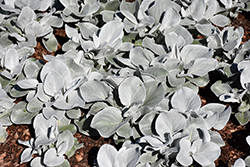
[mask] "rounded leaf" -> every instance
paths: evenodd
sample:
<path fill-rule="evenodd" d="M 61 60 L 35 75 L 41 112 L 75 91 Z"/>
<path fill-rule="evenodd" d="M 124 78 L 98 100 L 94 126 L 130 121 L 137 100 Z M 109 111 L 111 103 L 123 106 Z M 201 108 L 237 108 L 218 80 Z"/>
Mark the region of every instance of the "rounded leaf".
<path fill-rule="evenodd" d="M 157 117 L 155 125 L 156 131 L 160 136 L 164 136 L 164 134 L 169 133 L 177 132 L 185 127 L 186 123 L 186 121 L 183 115 L 179 113 L 175 110 L 171 110 L 167 112 L 163 112 Z"/>
<path fill-rule="evenodd" d="M 13 70 L 19 63 L 19 57 L 18 52 L 14 49 L 11 49 L 7 50 L 6 54 L 3 60 L 4 60 L 4 64 L 5 68 L 10 69 L 8 70 Z"/>
<path fill-rule="evenodd" d="M 124 27 L 123 23 L 117 20 L 112 20 L 114 21 L 111 21 L 105 24 L 101 29 L 99 36 L 100 42 L 103 43 L 108 42 L 106 43 L 110 44 L 114 43 L 117 39 L 122 38 L 123 34 L 123 27 Z M 110 33 L 111 32 L 113 33 Z"/>
<path fill-rule="evenodd" d="M 194 91 L 189 88 L 185 87 L 183 87 L 183 88 L 177 91 L 173 96 L 171 100 L 171 103 L 173 107 L 181 111 L 181 112 L 185 112 L 189 110 L 193 110 L 198 109 L 201 105 L 201 101 L 199 97 Z"/>
<path fill-rule="evenodd" d="M 90 127 L 97 129 L 101 136 L 108 138 L 109 137 L 116 132 L 116 130 L 120 128 L 125 122 L 123 122 L 122 113 L 120 110 L 114 107 L 107 107 L 97 113 L 92 120 Z"/>
<path fill-rule="evenodd" d="M 191 146 L 191 142 L 188 140 L 184 138 L 182 139 L 181 139 L 179 143 L 180 147 L 180 150 L 176 157 L 177 161 L 182 165 L 184 166 L 188 166 L 192 164 L 193 160 L 191 156 L 190 155 Z"/>
<path fill-rule="evenodd" d="M 109 97 L 110 89 L 109 87 L 100 82 L 96 81 L 87 81 L 89 82 L 85 82 L 80 88 L 80 92 L 83 98 L 86 102 L 103 101 Z"/>
<path fill-rule="evenodd" d="M 220 147 L 216 144 L 212 142 L 209 142 L 200 140 L 196 140 L 192 145 L 192 146 L 196 147 L 196 151 L 195 154 L 192 155 L 195 161 L 196 161 L 203 166 L 206 166 L 212 164 L 220 155 L 220 151 L 221 153 Z"/>
<path fill-rule="evenodd" d="M 130 52 L 129 56 L 132 63 L 138 66 L 140 65 L 145 66 L 149 66 L 154 57 L 154 55 L 151 51 L 144 49 L 140 47 L 137 47 L 133 48 Z"/>
<path fill-rule="evenodd" d="M 21 80 L 17 82 L 17 84 L 20 88 L 25 89 L 31 89 L 36 88 L 37 84 L 38 86 L 38 81 L 35 79 L 23 79 L 25 80 Z"/>
<path fill-rule="evenodd" d="M 56 71 L 52 71 L 48 73 L 45 78 L 43 86 L 44 92 L 48 95 L 52 96 L 52 97 L 61 90 L 64 84 L 63 81 L 63 79 Z"/>
<path fill-rule="evenodd" d="M 153 81 L 145 83 L 146 95 L 146 99 L 144 101 L 143 105 L 146 106 L 150 107 L 154 107 L 162 101 L 165 95 L 165 89 L 162 83 L 157 81 Z"/>
<path fill-rule="evenodd" d="M 52 166 L 54 166 L 59 165 L 63 163 L 65 159 L 64 156 L 58 156 L 55 148 L 50 148 L 49 150 L 45 152 L 43 160 L 45 165 Z"/>
<path fill-rule="evenodd" d="M 55 59 L 52 60 L 44 65 L 41 71 L 40 76 L 41 80 L 44 81 L 44 79 L 49 72 L 56 71 L 63 79 L 65 84 L 69 83 L 73 80 L 72 79 L 71 73 L 69 69 L 64 62 L 60 60 L 55 58 Z"/>
<path fill-rule="evenodd" d="M 218 63 L 216 59 L 210 58 L 199 58 L 195 60 L 194 63 L 191 68 L 189 68 L 187 73 L 189 74 L 193 74 L 199 76 L 203 76 L 207 74 L 211 71 L 215 69 L 216 68 Z"/>
<path fill-rule="evenodd" d="M 28 112 L 27 113 L 26 106 L 27 103 L 21 101 L 21 102 L 18 103 L 13 107 L 10 118 L 13 123 L 18 124 L 31 124 L 32 120 L 38 113 L 36 112 L 32 113 Z"/>
<path fill-rule="evenodd" d="M 99 166 L 102 167 L 111 167 L 116 165 L 116 161 L 118 156 L 118 152 L 115 147 L 112 146 L 108 144 L 103 144 L 105 145 L 102 145 L 98 152 L 97 157 L 97 161 Z"/>
<path fill-rule="evenodd" d="M 126 78 L 120 85 L 118 89 L 119 97 L 122 104 L 126 106 L 129 106 L 133 104 L 139 104 L 143 102 L 145 100 L 146 96 L 146 90 L 144 85 L 142 81 L 137 77 L 128 77 L 130 78 Z"/>
<path fill-rule="evenodd" d="M 214 24 L 220 27 L 223 27 L 229 24 L 230 23 L 230 19 L 227 17 L 223 15 L 219 14 L 216 15 L 210 18 L 210 21 Z"/>
<path fill-rule="evenodd" d="M 244 89 L 248 89 L 249 86 L 248 86 L 250 83 L 250 74 L 249 76 L 250 71 L 250 67 L 246 67 L 248 68 L 245 68 L 241 74 L 240 79 L 241 85 Z"/>

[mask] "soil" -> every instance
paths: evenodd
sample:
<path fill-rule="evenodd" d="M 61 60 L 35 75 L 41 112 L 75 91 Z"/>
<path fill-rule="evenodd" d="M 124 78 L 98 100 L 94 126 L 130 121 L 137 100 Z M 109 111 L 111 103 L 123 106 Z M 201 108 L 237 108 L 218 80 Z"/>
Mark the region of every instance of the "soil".
<path fill-rule="evenodd" d="M 228 123 L 222 130 L 218 131 L 222 137 L 225 142 L 225 146 L 221 148 L 221 153 L 220 157 L 216 161 L 216 166 L 225 167 L 230 167 L 239 158 L 244 158 L 250 154 L 250 146 L 246 142 L 246 136 L 250 135 L 250 123 L 244 126 L 240 126 L 238 122 L 232 114 Z M 4 143 L 0 144 L 0 167 L 29 167 L 29 163 L 24 163 L 20 164 L 20 155 L 26 147 L 18 144 L 18 140 L 29 140 L 32 136 L 32 127 L 29 125 L 12 125 L 7 128 L 8 135 L 7 139 Z M 83 143 L 83 147 L 76 151 L 74 155 L 68 159 L 72 167 L 89 167 L 93 166 L 99 147 L 105 143 L 114 144 L 111 139 L 97 138 L 93 138 L 77 133 L 73 136 L 75 136 L 79 142 L 79 143 Z M 66 35 L 64 29 L 55 29 L 54 33 L 59 43 L 57 51 L 52 53 L 47 51 L 43 45 L 40 39 L 38 39 L 37 45 L 35 48 L 35 53 L 32 57 L 39 59 L 43 59 L 42 54 L 48 55 L 46 54 L 54 55 L 63 53 L 61 49 L 63 43 L 67 41 Z M 245 34 L 244 32 L 243 42 L 244 42 L 250 39 L 250 13 L 243 12 L 239 13 L 237 18 L 232 20 L 232 25 L 236 27 L 240 26 L 244 28 Z M 210 77 L 211 83 L 207 86 L 203 88 L 200 88 L 199 94 L 202 101 L 202 105 L 213 102 L 219 102 L 218 98 L 210 91 L 210 87 L 214 80 L 215 81 L 214 77 L 217 77 L 211 72 Z"/>

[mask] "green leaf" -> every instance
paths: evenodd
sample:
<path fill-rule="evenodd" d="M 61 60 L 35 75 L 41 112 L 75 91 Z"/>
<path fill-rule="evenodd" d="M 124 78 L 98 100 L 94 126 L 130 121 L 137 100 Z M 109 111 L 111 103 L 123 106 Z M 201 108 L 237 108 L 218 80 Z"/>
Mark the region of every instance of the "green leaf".
<path fill-rule="evenodd" d="M 58 42 L 54 35 L 51 33 L 47 35 L 42 39 L 42 41 L 45 47 L 49 52 L 53 52 L 57 51 L 57 48 Z"/>
<path fill-rule="evenodd" d="M 235 115 L 236 118 L 240 124 L 244 126 L 245 125 L 249 122 L 250 118 L 250 111 L 245 111 L 247 112 L 237 112 Z"/>

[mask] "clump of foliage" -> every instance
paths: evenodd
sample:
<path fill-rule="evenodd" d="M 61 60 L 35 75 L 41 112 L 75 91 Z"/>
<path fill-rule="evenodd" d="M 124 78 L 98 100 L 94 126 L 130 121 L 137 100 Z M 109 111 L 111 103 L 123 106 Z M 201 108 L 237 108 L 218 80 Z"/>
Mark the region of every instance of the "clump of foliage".
<path fill-rule="evenodd" d="M 122 147 L 118 150 L 110 145 L 105 144 L 100 149 L 97 156 L 97 166 L 102 167 L 117 166 L 121 167 L 126 166 L 133 167 L 188 166 L 192 165 L 205 166 L 215 166 L 214 161 L 220 156 L 220 148 L 225 144 L 218 132 L 211 129 L 221 130 L 226 125 L 232 112 L 243 126 L 250 121 L 250 80 L 249 41 L 241 45 L 241 41 L 244 31 L 241 27 L 236 29 L 230 26 L 230 17 L 236 17 L 238 12 L 243 10 L 248 11 L 250 2 L 242 0 L 192 0 L 188 1 L 180 0 L 136 0 L 130 3 L 123 0 L 34 0 L 0 0 L 0 118 L 0 138 L 3 143 L 7 137 L 6 128 L 12 124 L 32 124 L 35 135 L 33 139 L 18 142 L 27 147 L 21 154 L 21 162 L 29 162 L 32 167 L 45 166 L 66 167 L 70 166 L 65 156 L 71 157 L 77 149 L 83 147 L 73 136 L 77 130 L 84 135 L 110 137 Z M 218 103 L 211 103 L 201 106 L 201 101 L 198 95 L 199 87 L 204 87 L 210 82 L 209 73 L 216 71 L 220 73 L 221 79 L 212 84 L 211 89 L 221 101 L 239 104 L 237 109 Z M 53 33 L 53 28 L 65 28 L 68 41 L 62 45 L 63 53 L 55 56 L 49 55 L 44 55 L 45 62 L 31 57 L 37 44 L 37 40 L 41 40 L 46 49 L 51 52 L 56 51 L 58 42 Z M 238 167 L 249 166 L 249 157 L 244 160 L 240 159 L 233 165 Z M 203 35 L 202 40 L 194 37 L 199 34 Z M 25 99 L 18 103 L 13 102 L 20 98 Z M 221 31 L 218 27 L 224 27 Z"/>

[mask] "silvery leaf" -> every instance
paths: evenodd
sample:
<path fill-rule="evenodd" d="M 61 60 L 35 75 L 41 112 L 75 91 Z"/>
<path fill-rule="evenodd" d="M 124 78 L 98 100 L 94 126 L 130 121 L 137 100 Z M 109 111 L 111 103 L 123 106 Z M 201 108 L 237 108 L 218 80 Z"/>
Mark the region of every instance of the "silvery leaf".
<path fill-rule="evenodd" d="M 19 41 L 25 41 L 26 39 L 26 38 L 17 33 L 11 33 L 8 35 L 15 38 Z"/>
<path fill-rule="evenodd" d="M 118 152 L 119 166 L 122 167 L 126 167 L 130 166 L 132 167 L 136 166 L 137 163 L 140 157 L 140 151 L 139 147 L 133 146 L 131 146 L 127 148 L 124 145 L 125 144 L 124 142 L 123 146 Z"/>
<path fill-rule="evenodd" d="M 68 143 L 68 140 L 65 140 L 56 146 L 57 148 L 57 152 L 59 156 L 63 156 L 66 151 L 67 151 L 68 147 L 67 148 Z M 74 138 L 72 138 L 72 141 L 74 141 Z M 58 141 L 57 142 L 58 144 Z"/>
<path fill-rule="evenodd" d="M 97 81 L 87 81 L 89 82 L 85 82 L 80 88 L 80 92 L 83 98 L 86 102 L 100 101 L 107 100 L 105 99 L 109 96 L 110 90 L 110 88 L 102 83 Z"/>
<path fill-rule="evenodd" d="M 192 155 L 195 161 L 196 161 L 200 164 L 204 166 L 209 165 L 215 161 L 219 156 L 221 151 L 220 152 L 220 147 L 216 144 L 212 142 L 204 142 L 201 140 L 197 140 L 191 145 L 194 147 L 196 147 L 196 152 Z"/>
<path fill-rule="evenodd" d="M 181 111 L 181 112 L 185 112 L 185 111 L 198 109 L 201 105 L 201 101 L 199 97 L 194 91 L 189 88 L 185 87 L 184 87 L 177 91 L 176 91 L 171 100 L 171 103 L 173 107 Z"/>
<path fill-rule="evenodd" d="M 97 102 L 93 104 L 90 109 L 88 113 L 88 115 L 94 115 L 100 111 L 101 110 L 105 108 L 105 107 L 109 107 L 108 106 L 106 103 L 102 102 Z"/>
<path fill-rule="evenodd" d="M 182 139 L 181 139 L 179 143 L 180 147 L 180 151 L 178 153 L 176 157 L 176 160 L 180 163 L 185 166 L 188 166 L 192 164 L 193 162 L 193 160 L 191 156 L 190 157 L 191 147 L 191 142 L 188 140 L 184 138 Z"/>
<path fill-rule="evenodd" d="M 155 53 L 155 54 L 160 55 L 165 55 L 167 53 L 163 45 L 160 45 L 156 44 L 154 40 L 148 37 L 145 37 L 142 42 L 142 46 L 149 49 Z"/>
<path fill-rule="evenodd" d="M 37 98 L 35 97 L 31 99 L 27 105 L 27 111 L 31 112 L 32 113 L 39 111 L 43 108 L 43 102 L 42 102 Z"/>
<path fill-rule="evenodd" d="M 108 42 L 106 43 L 111 44 L 118 40 L 120 38 L 122 38 L 123 34 L 123 23 L 117 20 L 113 20 L 115 21 L 111 21 L 105 24 L 101 29 L 99 35 L 100 42 L 103 43 Z M 108 33 L 111 32 L 113 33 Z"/>
<path fill-rule="evenodd" d="M 7 95 L 5 91 L 1 88 L 0 89 L 0 100 L 1 100 Z M 1 83 L 0 85 L 1 87 Z"/>
<path fill-rule="evenodd" d="M 221 147 L 225 146 L 225 142 L 223 140 L 221 136 L 218 132 L 214 131 L 209 131 L 211 138 L 211 142 L 217 143 L 216 144 L 220 147 Z"/>
<path fill-rule="evenodd" d="M 104 146 L 103 144 L 98 152 L 97 157 L 97 161 L 100 167 L 109 167 L 117 165 L 118 152 L 115 147 L 112 146 L 108 144 L 104 144 Z"/>
<path fill-rule="evenodd" d="M 42 39 L 42 41 L 45 47 L 49 52 L 53 52 L 53 51 L 55 52 L 57 50 L 58 42 L 54 35 L 51 33 L 47 35 Z"/>
<path fill-rule="evenodd" d="M 137 24 L 137 21 L 134 15 L 138 9 L 139 7 L 139 2 L 137 1 L 132 2 L 134 3 L 125 2 L 127 1 L 122 1 L 120 5 L 120 10 L 122 14 L 134 24 Z"/>
<path fill-rule="evenodd" d="M 18 64 L 19 66 L 19 55 L 17 51 L 18 50 L 12 49 L 8 49 L 4 58 L 4 62 L 3 63 L 5 68 L 9 69 L 10 70 L 14 69 Z"/>
<path fill-rule="evenodd" d="M 215 29 L 211 23 L 209 23 L 203 24 L 199 23 L 195 25 L 196 28 L 200 33 L 205 35 L 208 36 L 211 34 L 212 34 L 213 31 L 215 31 Z"/>
<path fill-rule="evenodd" d="M 17 84 L 20 88 L 25 89 L 32 89 L 36 88 L 36 87 L 38 83 L 39 82 L 35 79 L 23 79 L 25 80 L 18 81 Z"/>
<path fill-rule="evenodd" d="M 105 22 L 109 22 L 113 20 L 115 15 L 115 12 L 113 11 L 108 10 L 104 10 L 99 13 L 103 16 L 102 17 L 103 21 Z"/>
<path fill-rule="evenodd" d="M 76 28 L 71 27 L 66 24 L 65 26 L 65 30 L 66 34 L 69 38 L 75 42 L 79 42 L 80 36 L 79 32 L 78 34 L 78 29 Z"/>
<path fill-rule="evenodd" d="M 35 12 L 29 7 L 27 6 L 25 7 L 23 7 L 22 10 L 17 19 L 17 25 L 23 30 L 25 29 L 27 25 L 35 20 L 36 16 Z"/>
<path fill-rule="evenodd" d="M 51 0 L 41 0 L 41 4 L 39 10 L 44 11 L 45 11 L 52 5 L 53 1 Z"/>
<path fill-rule="evenodd" d="M 170 69 L 168 76 L 167 75 L 168 79 L 168 83 L 169 82 L 171 86 L 176 87 L 182 85 L 185 81 L 186 80 L 185 77 L 178 77 L 178 75 L 180 72 L 180 70 L 178 69 L 172 69 L 171 71 Z"/>
<path fill-rule="evenodd" d="M 143 102 L 145 100 L 146 96 L 146 90 L 144 85 L 142 81 L 137 77 L 130 77 L 128 78 L 127 78 L 122 82 L 118 88 L 118 92 L 119 96 L 120 99 L 122 104 L 126 106 L 129 106 L 133 104 L 139 104 Z"/>
<path fill-rule="evenodd" d="M 70 164 L 68 160 L 66 158 L 63 163 L 59 165 L 53 167 L 70 167 Z M 70 157 L 69 155 L 68 157 Z M 79 148 L 78 147 L 78 149 L 79 149 Z M 77 150 L 77 149 L 76 148 L 76 150 Z"/>
<path fill-rule="evenodd" d="M 48 73 L 45 78 L 43 86 L 44 92 L 48 95 L 52 96 L 52 97 L 61 90 L 64 84 L 63 82 L 63 78 L 60 75 L 60 74 L 55 71 L 52 71 Z"/>
<path fill-rule="evenodd" d="M 28 58 L 30 56 L 34 54 L 35 50 L 34 48 L 27 47 L 23 47 L 19 49 L 18 50 L 19 58 L 23 58 L 21 59 Z"/>
<path fill-rule="evenodd" d="M 250 147 L 250 136 L 247 136 L 246 139 L 247 142 Z"/>
<path fill-rule="evenodd" d="M 8 134 L 6 130 L 7 129 L 3 129 L 0 135 L 0 143 L 4 143 L 6 141 Z"/>
<path fill-rule="evenodd" d="M 228 83 L 222 83 L 222 81 L 220 80 L 218 81 L 216 81 L 211 87 L 212 92 L 217 96 L 217 97 L 225 93 L 230 92 L 231 88 L 232 89 Z"/>
<path fill-rule="evenodd" d="M 41 4 L 42 3 L 38 0 L 25 0 L 27 1 L 20 0 L 16 0 L 15 3 L 16 6 L 21 9 L 22 8 L 26 7 L 27 6 L 31 8 L 33 10 L 35 10 L 39 8 Z"/>
<path fill-rule="evenodd" d="M 245 164 L 248 166 L 250 166 L 250 156 L 247 156 L 245 159 Z"/>
<path fill-rule="evenodd" d="M 167 8 L 167 12 L 166 10 L 163 18 L 162 21 L 161 25 L 162 24 L 159 29 L 161 31 L 162 31 L 168 27 L 174 26 L 179 24 L 181 18 L 179 14 L 175 9 L 171 8 L 169 8 L 168 10 Z"/>
<path fill-rule="evenodd" d="M 220 27 L 223 27 L 229 24 L 230 22 L 229 18 L 226 17 L 226 16 L 219 14 L 216 15 L 210 18 L 210 21 L 214 24 Z"/>
<path fill-rule="evenodd" d="M 169 32 L 171 33 L 165 34 L 165 42 L 167 46 L 171 47 L 171 49 L 173 49 L 175 44 L 177 44 L 178 47 L 181 47 L 185 45 L 186 43 L 184 42 L 186 42 L 184 38 L 182 37 L 184 36 L 179 35 L 174 32 Z"/>
<path fill-rule="evenodd" d="M 26 41 L 22 42 L 17 42 L 19 47 L 21 48 L 22 47 L 34 47 L 38 44 L 37 43 L 35 36 L 32 34 L 26 34 Z"/>
<path fill-rule="evenodd" d="M 128 42 L 123 42 L 119 48 L 120 51 L 131 51 L 134 45 L 132 43 Z"/>
<path fill-rule="evenodd" d="M 31 34 L 35 36 L 36 37 L 42 37 L 52 32 L 53 32 L 53 30 L 50 26 L 46 25 L 42 25 L 36 21 L 33 22 L 28 24 L 25 30 L 26 35 L 27 34 Z"/>
<path fill-rule="evenodd" d="M 26 148 L 22 153 L 20 158 L 20 160 L 21 158 L 20 163 L 26 162 L 29 162 L 33 157 L 32 156 L 34 151 L 33 148 Z"/>
<path fill-rule="evenodd" d="M 216 59 L 210 58 L 197 58 L 194 62 L 192 66 L 190 67 L 192 68 L 189 68 L 187 73 L 192 74 L 199 76 L 203 76 L 207 74 L 209 71 L 213 71 L 217 66 L 218 62 Z"/>
<path fill-rule="evenodd" d="M 246 167 L 246 165 L 243 159 L 241 158 L 240 158 L 236 160 L 233 166 L 234 167 Z"/>
<path fill-rule="evenodd" d="M 64 130 L 63 132 L 59 134 L 59 136 L 57 140 L 56 146 L 58 149 L 58 155 L 59 155 L 63 156 L 61 155 L 65 154 L 65 152 L 73 147 L 74 143 L 74 138 L 72 133 L 68 130 Z"/>
<path fill-rule="evenodd" d="M 198 86 L 199 87 L 204 87 L 205 86 L 210 82 L 208 72 L 206 75 L 198 77 L 187 77 L 188 80 L 192 83 Z"/>
<path fill-rule="evenodd" d="M 66 98 L 64 96 L 60 95 L 59 95 L 53 104 L 53 106 L 59 109 L 66 110 L 71 109 L 73 107 L 72 104 L 66 102 Z"/>
<path fill-rule="evenodd" d="M 204 14 L 204 18 L 209 19 L 207 18 L 211 18 L 214 14 L 216 14 L 219 8 L 220 8 L 219 1 L 206 1 L 206 10 Z"/>
<path fill-rule="evenodd" d="M 162 101 L 165 95 L 165 88 L 161 82 L 155 81 L 151 81 L 153 82 L 147 82 L 144 84 L 146 91 L 146 97 L 143 104 L 144 106 L 153 107 L 154 107 Z"/>
<path fill-rule="evenodd" d="M 168 34 L 169 33 L 174 32 L 179 35 L 183 37 L 185 39 L 185 43 L 187 44 L 191 44 L 193 42 L 193 38 L 189 31 L 185 28 L 179 25 L 175 25 L 177 26 L 173 26 L 165 29 L 164 34 Z"/>
<path fill-rule="evenodd" d="M 80 29 L 81 35 L 82 35 L 84 39 L 90 39 L 94 33 L 96 34 L 98 30 L 98 27 L 93 24 L 86 22 L 81 22 L 77 24 Z"/>
<path fill-rule="evenodd" d="M 130 59 L 132 63 L 138 66 L 140 65 L 145 66 L 149 66 L 154 57 L 154 55 L 151 51 L 144 49 L 140 47 L 136 47 L 132 49 L 129 54 Z"/>
<path fill-rule="evenodd" d="M 42 162 L 42 158 L 40 157 L 36 157 L 33 159 L 32 160 L 30 164 L 31 167 L 44 167 L 43 163 Z"/>
<path fill-rule="evenodd" d="M 123 137 L 127 139 L 131 136 L 131 127 L 129 123 L 128 122 L 126 123 L 120 128 L 116 131 L 116 134 L 121 137 Z"/>
<path fill-rule="evenodd" d="M 72 81 L 71 73 L 69 69 L 64 62 L 58 59 L 53 59 L 53 60 L 45 64 L 42 69 L 40 75 L 41 80 L 44 81 L 45 76 L 50 72 L 52 71 L 56 71 L 63 79 L 65 84 L 66 84 Z"/>
<path fill-rule="evenodd" d="M 164 112 L 160 113 L 156 120 L 155 126 L 156 130 L 157 133 L 162 137 L 163 137 L 165 133 L 173 133 L 177 132 L 185 127 L 186 121 L 185 122 L 185 117 L 179 113 L 175 110 L 171 110 L 167 112 Z"/>
<path fill-rule="evenodd" d="M 14 106 L 11 113 L 10 118 L 13 123 L 18 124 L 31 124 L 33 118 L 38 114 L 37 112 L 31 113 L 27 112 L 26 109 L 26 103 L 24 102 L 20 102 Z"/>
<path fill-rule="evenodd" d="M 63 26 L 63 22 L 62 18 L 56 16 L 50 15 L 50 17 L 49 15 L 47 19 L 46 17 L 46 25 L 53 26 L 51 27 L 61 28 Z M 41 19 L 40 23 L 42 21 Z"/>
<path fill-rule="evenodd" d="M 225 105 L 213 103 L 210 103 L 206 105 L 201 108 L 201 109 L 204 113 L 208 113 L 210 112 L 214 113 L 218 113 L 218 119 L 215 125 L 213 125 L 214 128 L 218 130 L 220 130 L 224 128 L 228 121 L 230 117 L 231 113 L 231 107 L 226 107 Z M 209 117 L 208 115 L 207 117 Z"/>
<path fill-rule="evenodd" d="M 185 65 L 185 68 L 189 68 L 196 59 L 201 58 L 211 58 L 213 55 L 213 50 L 204 46 L 200 45 L 186 45 L 186 47 L 185 45 L 181 51 L 180 56 Z"/>
<path fill-rule="evenodd" d="M 250 78 L 249 74 L 250 70 L 250 67 L 246 67 L 248 68 L 245 68 L 241 74 L 240 78 L 241 86 L 245 89 L 249 89 L 248 86 L 250 82 Z"/>
<path fill-rule="evenodd" d="M 128 120 L 124 122 L 121 114 L 122 114 L 120 110 L 116 108 L 112 107 L 107 107 L 97 113 L 94 117 L 92 121 L 90 126 L 93 128 L 97 129 L 101 136 L 106 137 L 108 138 L 116 132 L 116 130 L 123 126 Z"/>
<path fill-rule="evenodd" d="M 31 61 L 27 61 L 24 66 L 23 70 L 26 77 L 27 78 L 34 78 L 32 77 L 36 74 L 36 70 L 37 72 L 39 68 L 38 66 L 35 62 Z"/>
<path fill-rule="evenodd" d="M 54 148 L 50 148 L 49 150 L 45 152 L 43 161 L 45 165 L 52 166 L 54 166 L 59 165 L 63 163 L 65 159 L 64 160 L 64 156 L 60 155 L 58 155 L 56 149 Z"/>
<path fill-rule="evenodd" d="M 49 118 L 54 117 L 58 120 L 61 120 L 64 115 L 65 111 L 62 111 L 54 109 L 50 107 L 46 107 L 44 108 L 43 108 L 42 112 L 44 116 L 46 119 L 51 119 Z"/>
<path fill-rule="evenodd" d="M 171 8 L 171 7 L 177 11 L 179 11 L 180 7 L 178 4 L 172 1 L 168 0 L 156 0 L 158 1 L 154 1 L 153 6 L 151 7 L 147 10 L 148 14 L 154 17 L 156 21 L 157 24 L 159 22 L 162 15 L 166 10 L 167 12 L 167 9 Z"/>
<path fill-rule="evenodd" d="M 188 8 L 189 9 L 187 9 L 189 13 L 190 13 L 194 20 L 198 21 L 202 18 L 206 8 L 206 5 L 204 0 L 194 0 Z"/>

